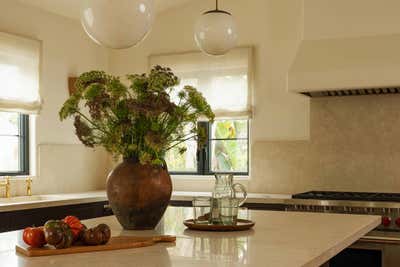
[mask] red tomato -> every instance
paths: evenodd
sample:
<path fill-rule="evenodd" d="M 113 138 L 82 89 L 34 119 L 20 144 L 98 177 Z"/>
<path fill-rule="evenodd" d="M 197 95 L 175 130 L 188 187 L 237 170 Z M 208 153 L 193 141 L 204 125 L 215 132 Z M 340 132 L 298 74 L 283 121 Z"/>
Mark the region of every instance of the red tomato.
<path fill-rule="evenodd" d="M 42 227 L 27 227 L 29 228 L 25 228 L 23 232 L 23 239 L 25 243 L 32 247 L 34 247 L 36 248 L 44 246 L 46 243 L 44 232 Z"/>
<path fill-rule="evenodd" d="M 66 224 L 67 223 L 71 230 L 73 234 L 74 238 L 74 240 L 77 240 L 81 233 L 84 228 L 83 224 L 80 221 L 77 217 L 73 216 L 68 216 L 63 219 L 63 220 Z"/>

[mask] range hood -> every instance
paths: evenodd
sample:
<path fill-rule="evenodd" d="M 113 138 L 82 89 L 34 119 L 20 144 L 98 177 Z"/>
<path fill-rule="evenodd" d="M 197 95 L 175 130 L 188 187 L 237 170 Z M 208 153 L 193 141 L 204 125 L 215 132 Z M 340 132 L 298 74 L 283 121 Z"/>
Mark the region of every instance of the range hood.
<path fill-rule="evenodd" d="M 313 97 L 358 95 L 379 94 L 393 94 L 400 93 L 400 34 L 386 35 L 352 38 L 335 39 L 305 40 L 301 43 L 293 63 L 288 74 L 288 91 L 299 93 Z"/>

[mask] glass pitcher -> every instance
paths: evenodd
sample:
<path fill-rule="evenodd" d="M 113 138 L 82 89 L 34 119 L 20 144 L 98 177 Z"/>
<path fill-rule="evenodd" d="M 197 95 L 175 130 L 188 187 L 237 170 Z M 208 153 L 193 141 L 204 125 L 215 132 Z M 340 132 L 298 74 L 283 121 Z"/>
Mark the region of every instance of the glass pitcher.
<path fill-rule="evenodd" d="M 246 201 L 247 197 L 247 193 L 244 186 L 242 184 L 238 183 L 233 184 L 233 174 L 216 174 L 215 177 L 216 179 L 213 193 L 212 194 L 211 212 L 210 221 L 211 224 L 222 224 L 220 207 L 219 203 L 221 199 L 227 198 L 234 199 L 240 199 L 238 207 L 240 206 Z M 239 198 L 238 196 L 239 192 L 243 194 L 243 198 Z"/>

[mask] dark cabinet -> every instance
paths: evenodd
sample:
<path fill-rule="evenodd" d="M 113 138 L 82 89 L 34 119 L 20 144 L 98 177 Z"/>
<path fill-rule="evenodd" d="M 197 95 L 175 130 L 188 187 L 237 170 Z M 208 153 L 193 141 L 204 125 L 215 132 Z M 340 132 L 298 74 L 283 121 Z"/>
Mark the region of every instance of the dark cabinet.
<path fill-rule="evenodd" d="M 343 251 L 330 260 L 329 267 L 353 267 L 357 266 L 368 267 L 382 267 L 382 251 L 375 250 L 371 250 L 359 249 L 348 248 Z"/>
<path fill-rule="evenodd" d="M 22 229 L 26 227 L 34 225 L 37 226 L 43 225 L 47 220 L 54 219 L 61 219 L 68 215 L 74 215 L 81 219 L 87 219 L 99 217 L 112 215 L 112 211 L 108 206 L 108 201 L 103 202 L 87 203 L 81 204 L 69 205 L 52 207 L 23 210 L 4 212 L 0 212 L 0 232 Z"/>

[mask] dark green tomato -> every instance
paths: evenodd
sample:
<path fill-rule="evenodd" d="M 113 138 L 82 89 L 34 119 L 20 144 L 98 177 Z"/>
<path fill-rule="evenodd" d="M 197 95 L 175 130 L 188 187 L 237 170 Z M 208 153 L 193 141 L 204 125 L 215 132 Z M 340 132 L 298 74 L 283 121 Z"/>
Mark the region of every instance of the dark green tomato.
<path fill-rule="evenodd" d="M 102 240 L 101 244 L 106 244 L 109 240 L 111 236 L 111 231 L 109 226 L 105 224 L 100 224 L 94 228 L 102 233 Z"/>
<path fill-rule="evenodd" d="M 70 228 L 68 224 L 61 220 L 59 221 L 60 227 L 64 230 L 70 230 Z"/>
<path fill-rule="evenodd" d="M 48 221 L 47 221 L 44 226 L 44 231 L 46 242 L 51 245 L 55 245 L 59 243 L 63 240 L 63 234 L 64 230 L 61 228 L 60 221 L 52 220 Z"/>
<path fill-rule="evenodd" d="M 47 221 L 44 225 L 45 230 L 47 228 L 61 228 L 61 221 L 59 220 L 51 220 Z"/>
<path fill-rule="evenodd" d="M 83 240 L 83 236 L 85 232 L 87 229 L 86 225 L 84 224 L 81 225 L 83 226 L 82 230 L 79 235 L 78 238 L 79 241 Z"/>
<path fill-rule="evenodd" d="M 63 233 L 61 242 L 57 243 L 59 244 L 54 245 L 57 249 L 61 249 L 71 247 L 73 242 L 73 236 L 72 231 L 68 230 L 67 230 Z"/>
<path fill-rule="evenodd" d="M 49 244 L 54 246 L 58 249 L 70 247 L 72 245 L 73 239 L 73 234 L 69 227 L 65 222 L 58 220 L 51 220 L 47 222 L 46 222 L 44 226 L 44 230 L 46 241 Z"/>
<path fill-rule="evenodd" d="M 99 224 L 99 225 L 93 228 L 85 230 L 83 236 L 83 240 L 85 244 L 90 245 L 101 245 L 106 244 L 109 240 L 111 236 L 111 231 L 109 227 L 105 224 Z"/>
<path fill-rule="evenodd" d="M 44 230 L 46 242 L 51 245 L 55 245 L 59 243 L 63 240 L 63 233 L 61 230 L 57 229 L 46 229 Z"/>
<path fill-rule="evenodd" d="M 65 244 L 66 242 L 65 237 L 63 234 L 62 237 L 61 241 L 56 244 L 54 244 L 54 247 L 57 249 L 61 249 L 65 248 Z"/>
<path fill-rule="evenodd" d="M 92 246 L 99 245 L 101 244 L 103 239 L 103 235 L 101 231 L 97 230 L 94 229 L 96 228 L 92 228 L 87 230 L 86 230 L 83 236 L 83 240 L 86 245 L 90 245 Z"/>
<path fill-rule="evenodd" d="M 70 229 L 69 227 L 68 229 L 66 229 L 64 233 L 65 241 L 65 247 L 71 247 L 73 243 L 74 239 L 73 233 Z"/>

